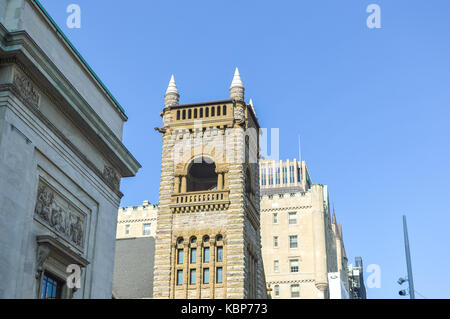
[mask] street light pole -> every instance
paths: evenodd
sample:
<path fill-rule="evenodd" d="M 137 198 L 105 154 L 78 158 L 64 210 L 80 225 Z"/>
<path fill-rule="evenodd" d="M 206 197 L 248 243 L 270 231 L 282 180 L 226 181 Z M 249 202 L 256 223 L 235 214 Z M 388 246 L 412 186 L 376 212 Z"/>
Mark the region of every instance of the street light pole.
<path fill-rule="evenodd" d="M 406 217 L 404 214 L 403 219 L 404 239 L 405 245 L 405 249 L 407 268 L 408 275 L 409 291 L 410 299 L 415 299 L 415 295 L 413 279 L 412 269 L 410 251 L 408 233 L 407 226 Z"/>

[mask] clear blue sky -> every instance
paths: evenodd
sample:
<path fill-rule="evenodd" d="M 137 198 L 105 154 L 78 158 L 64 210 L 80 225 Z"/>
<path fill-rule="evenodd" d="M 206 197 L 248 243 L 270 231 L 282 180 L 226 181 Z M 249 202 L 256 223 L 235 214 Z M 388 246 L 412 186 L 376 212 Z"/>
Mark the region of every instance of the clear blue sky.
<path fill-rule="evenodd" d="M 450 182 L 449 156 L 450 124 L 450 2 L 446 0 L 337 1 L 333 0 L 287 1 L 182 0 L 174 1 L 41 0 L 44 6 L 125 109 L 129 118 L 124 131 L 124 143 L 143 166 L 137 177 L 125 180 L 122 185 L 124 206 L 139 205 L 145 199 L 157 204 L 160 173 L 161 135 L 152 129 L 161 125 L 160 113 L 163 107 L 163 95 L 173 72 L 181 95 L 181 103 L 226 99 L 235 66 L 239 66 L 246 89 L 246 98 L 253 98 L 261 127 L 280 127 L 280 156 L 284 159 L 298 157 L 297 136 L 301 134 L 303 158 L 307 161 L 313 182 L 328 185 L 338 219 L 343 225 L 345 244 L 350 263 L 357 256 L 362 256 L 365 265 L 378 264 L 382 271 L 381 289 L 368 289 L 369 298 L 397 298 L 399 288 L 395 280 L 406 274 L 401 215 L 407 213 L 416 290 L 428 298 L 450 298 L 450 280 L 447 274 L 450 264 L 449 216 Z M 71 3 L 80 4 L 82 11 L 82 29 L 68 29 L 66 25 L 66 6 Z M 382 29 L 366 28 L 366 8 L 371 2 L 381 6 Z"/>

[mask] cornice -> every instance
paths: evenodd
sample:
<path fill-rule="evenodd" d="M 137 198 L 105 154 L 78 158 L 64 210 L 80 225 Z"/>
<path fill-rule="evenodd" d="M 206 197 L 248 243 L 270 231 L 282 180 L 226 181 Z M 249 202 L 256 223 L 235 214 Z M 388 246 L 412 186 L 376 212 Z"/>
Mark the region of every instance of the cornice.
<path fill-rule="evenodd" d="M 313 283 L 316 281 L 313 279 L 303 279 L 299 280 L 289 280 L 271 281 L 267 281 L 267 284 L 273 285 L 274 284 L 288 284 L 305 283 Z"/>
<path fill-rule="evenodd" d="M 294 210 L 299 209 L 308 209 L 313 207 L 309 205 L 310 206 L 293 206 L 285 207 L 273 208 L 261 209 L 261 212 L 265 212 L 280 211 Z M 262 206 L 261 203 L 260 205 Z"/>
<path fill-rule="evenodd" d="M 130 223 L 144 222 L 151 221 L 156 221 L 157 219 L 155 216 L 154 218 L 140 219 L 121 220 L 118 220 L 118 222 L 119 224 Z"/>

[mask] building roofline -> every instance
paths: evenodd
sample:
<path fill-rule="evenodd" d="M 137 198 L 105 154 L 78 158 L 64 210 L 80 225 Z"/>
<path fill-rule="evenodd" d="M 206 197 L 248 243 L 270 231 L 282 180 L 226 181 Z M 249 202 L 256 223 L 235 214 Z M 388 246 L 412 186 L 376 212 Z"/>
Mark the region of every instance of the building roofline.
<path fill-rule="evenodd" d="M 41 11 L 55 29 L 58 34 L 59 34 L 72 51 L 78 58 L 87 69 L 94 78 L 105 92 L 107 96 L 111 99 L 113 103 L 123 116 L 125 121 L 129 119 L 128 118 L 123 108 L 99 77 L 86 61 L 80 53 L 71 42 L 46 10 L 40 2 L 39 0 L 31 0 Z"/>

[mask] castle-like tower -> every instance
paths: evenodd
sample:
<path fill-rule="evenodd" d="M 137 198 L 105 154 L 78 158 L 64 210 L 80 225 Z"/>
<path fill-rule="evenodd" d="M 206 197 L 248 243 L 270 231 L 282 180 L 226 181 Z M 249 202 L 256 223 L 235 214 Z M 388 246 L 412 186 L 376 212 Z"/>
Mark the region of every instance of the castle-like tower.
<path fill-rule="evenodd" d="M 162 164 L 156 239 L 153 298 L 266 298 L 266 291 L 261 254 L 258 162 L 259 152 L 259 126 L 253 106 L 244 101 L 244 87 L 237 68 L 230 89 L 230 99 L 226 100 L 179 105 L 180 96 L 173 75 L 165 96 L 165 106 L 162 113 L 163 127 L 157 129 L 163 136 Z"/>

